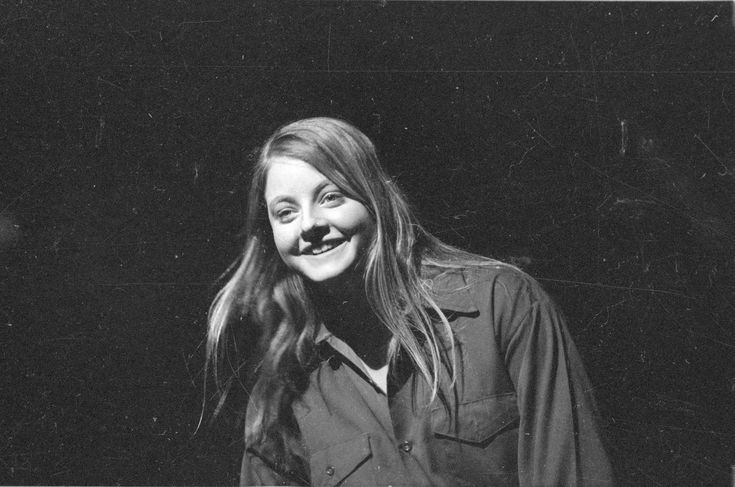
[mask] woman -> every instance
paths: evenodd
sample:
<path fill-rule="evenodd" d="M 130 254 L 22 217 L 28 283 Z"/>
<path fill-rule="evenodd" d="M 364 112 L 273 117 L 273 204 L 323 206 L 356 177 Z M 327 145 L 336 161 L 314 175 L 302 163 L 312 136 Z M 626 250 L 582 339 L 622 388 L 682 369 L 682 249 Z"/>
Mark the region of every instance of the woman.
<path fill-rule="evenodd" d="M 219 371 L 227 363 L 235 378 L 243 380 L 249 392 L 241 480 L 242 485 L 608 485 L 612 476 L 594 418 L 594 407 L 583 367 L 559 312 L 536 282 L 512 266 L 457 250 L 433 237 L 416 222 L 404 197 L 380 167 L 372 142 L 356 128 L 340 120 L 314 117 L 283 126 L 265 144 L 255 167 L 249 195 L 245 248 L 229 279 L 210 308 L 208 356 L 223 403 L 227 389 Z M 238 346 L 252 349 L 246 359 L 229 357 Z"/>

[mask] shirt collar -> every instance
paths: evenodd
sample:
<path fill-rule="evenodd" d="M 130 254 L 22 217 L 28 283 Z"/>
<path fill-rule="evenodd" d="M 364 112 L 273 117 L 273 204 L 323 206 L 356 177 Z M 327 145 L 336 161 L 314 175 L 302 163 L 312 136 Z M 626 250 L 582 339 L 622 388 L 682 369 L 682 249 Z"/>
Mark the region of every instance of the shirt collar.
<path fill-rule="evenodd" d="M 474 313 L 478 311 L 470 293 L 470 285 L 468 284 L 464 274 L 461 270 L 448 270 L 429 276 L 433 297 L 436 303 L 443 312 Z"/>
<path fill-rule="evenodd" d="M 457 314 L 469 314 L 478 312 L 469 290 L 470 286 L 467 282 L 464 273 L 459 270 L 450 270 L 441 272 L 430 274 L 428 278 L 434 299 L 439 308 L 451 319 Z M 334 340 L 328 340 L 335 336 L 321 323 L 315 341 L 318 344 L 325 341 L 334 342 Z"/>
<path fill-rule="evenodd" d="M 326 340 L 330 337 L 333 336 L 332 334 L 326 327 L 323 323 L 320 323 L 320 326 L 318 331 L 317 334 L 315 342 L 318 344 Z"/>

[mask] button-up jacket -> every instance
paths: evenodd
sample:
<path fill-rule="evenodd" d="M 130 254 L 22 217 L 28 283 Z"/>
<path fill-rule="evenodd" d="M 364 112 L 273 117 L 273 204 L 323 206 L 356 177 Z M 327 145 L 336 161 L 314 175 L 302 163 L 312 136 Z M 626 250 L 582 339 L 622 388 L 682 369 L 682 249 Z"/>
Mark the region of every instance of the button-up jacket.
<path fill-rule="evenodd" d="M 611 470 L 600 437 L 589 382 L 560 312 L 536 281 L 512 267 L 501 266 L 448 272 L 433 278 L 435 300 L 449 320 L 455 337 L 456 377 L 453 386 L 448 368 L 442 370 L 439 387 L 444 393 L 432 399 L 430 387 L 417 372 L 392 373 L 387 395 L 372 382 L 362 363 L 345 343 L 327 333 L 319 337 L 327 353 L 318 368 L 311 374 L 309 386 L 303 397 L 292 405 L 307 456 L 312 486 L 405 486 L 414 485 L 539 486 L 612 485 Z M 242 462 L 241 485 L 282 485 L 294 482 L 271 469 L 269 460 L 260 455 L 256 445 L 249 445 Z"/>

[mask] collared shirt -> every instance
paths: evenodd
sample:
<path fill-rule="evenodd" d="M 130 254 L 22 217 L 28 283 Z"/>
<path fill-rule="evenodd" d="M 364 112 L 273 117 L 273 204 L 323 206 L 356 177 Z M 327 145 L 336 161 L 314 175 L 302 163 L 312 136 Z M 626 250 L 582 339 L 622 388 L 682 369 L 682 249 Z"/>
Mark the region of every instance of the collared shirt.
<path fill-rule="evenodd" d="M 330 354 L 327 358 L 331 366 L 339 366 L 343 361 L 350 366 L 357 367 L 357 373 L 361 372 L 367 381 L 372 385 L 380 392 L 387 395 L 387 375 L 388 365 L 379 369 L 371 369 L 354 351 L 349 345 L 334 335 L 322 323 L 318 332 L 316 342 L 322 349 L 322 353 L 329 354 L 331 349 L 334 353 Z"/>
<path fill-rule="evenodd" d="M 440 371 L 440 396 L 432 399 L 431 388 L 420 375 L 410 369 L 392 374 L 387 395 L 375 385 L 361 362 L 349 346 L 329 333 L 322 333 L 319 340 L 329 345 L 323 361 L 310 376 L 310 383 L 303 397 L 292 405 L 308 459 L 312 486 L 358 485 L 363 486 L 509 486 L 513 485 L 536 486 L 613 485 L 611 470 L 600 437 L 590 385 L 561 314 L 536 281 L 511 267 L 502 266 L 443 273 L 432 281 L 436 301 L 449 320 L 455 337 L 456 379 L 453 384 L 447 367 Z M 269 467 L 268 459 L 259 456 L 256 444 L 250 446 L 242 458 L 241 485 L 286 485 L 290 482 Z"/>

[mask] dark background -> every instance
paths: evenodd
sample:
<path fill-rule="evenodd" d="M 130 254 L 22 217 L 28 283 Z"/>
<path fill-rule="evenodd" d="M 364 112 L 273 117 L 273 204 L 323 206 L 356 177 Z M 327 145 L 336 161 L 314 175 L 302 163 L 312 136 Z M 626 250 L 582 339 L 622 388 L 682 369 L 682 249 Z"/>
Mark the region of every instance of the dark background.
<path fill-rule="evenodd" d="M 273 5 L 245 2 L 3 1 L 0 10 L 0 483 L 16 484 L 233 484 L 237 479 L 241 431 L 227 420 L 194 434 L 201 410 L 202 350 L 207 307 L 217 289 L 216 280 L 238 253 L 247 173 L 253 150 L 280 124 L 305 116 L 336 114 L 358 124 L 377 142 L 385 165 L 408 193 L 427 226 L 447 242 L 518 263 L 536 276 L 562 305 L 595 387 L 622 485 L 727 485 L 735 455 L 734 180 L 735 33 L 731 3 L 559 3 L 289 2 Z"/>

